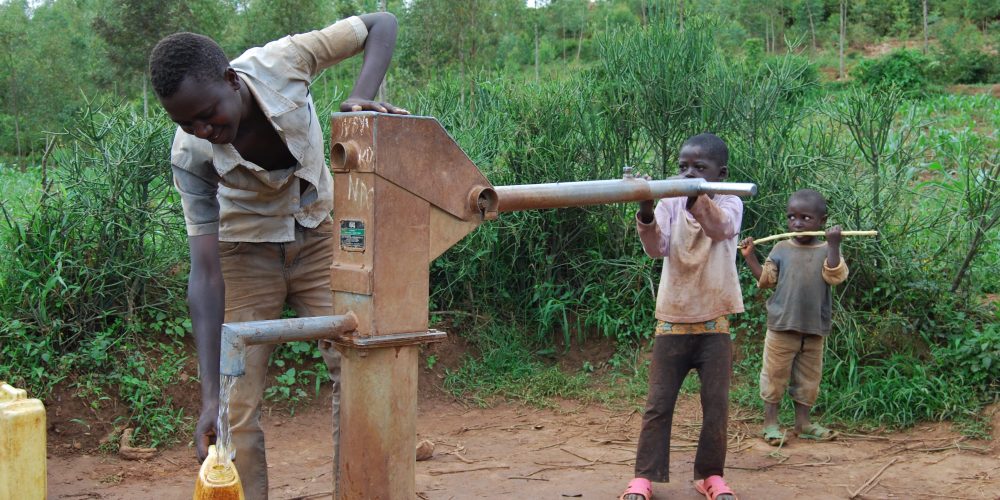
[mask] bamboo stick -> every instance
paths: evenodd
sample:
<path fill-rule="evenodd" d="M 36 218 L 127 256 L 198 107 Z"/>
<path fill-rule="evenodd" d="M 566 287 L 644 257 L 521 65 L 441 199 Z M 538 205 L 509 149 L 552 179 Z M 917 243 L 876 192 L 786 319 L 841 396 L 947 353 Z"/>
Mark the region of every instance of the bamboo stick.
<path fill-rule="evenodd" d="M 802 232 L 791 232 L 774 235 L 752 241 L 755 245 L 781 239 L 789 238 L 799 236 L 824 236 L 826 231 L 806 231 Z M 842 231 L 841 236 L 876 236 L 879 232 L 871 229 L 866 231 Z"/>

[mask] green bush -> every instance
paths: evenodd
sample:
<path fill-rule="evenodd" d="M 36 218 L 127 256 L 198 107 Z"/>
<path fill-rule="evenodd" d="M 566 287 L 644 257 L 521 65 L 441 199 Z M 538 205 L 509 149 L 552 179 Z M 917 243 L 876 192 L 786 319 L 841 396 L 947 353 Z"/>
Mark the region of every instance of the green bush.
<path fill-rule="evenodd" d="M 5 200 L 1 206 L 0 247 L 7 257 L 0 275 L 0 378 L 29 389 L 34 396 L 47 399 L 56 384 L 67 384 L 98 409 L 114 398 L 128 412 L 123 418 L 137 429 L 136 442 L 156 444 L 170 440 L 183 423 L 183 410 L 174 408 L 165 388 L 175 383 L 188 355 L 179 340 L 191 330 L 181 306 L 184 288 L 183 262 L 185 253 L 183 223 L 171 184 L 168 153 L 173 128 L 162 114 L 146 120 L 131 106 L 115 102 L 94 102 L 77 115 L 53 152 L 37 190 L 23 189 L 22 201 Z"/>
<path fill-rule="evenodd" d="M 921 94 L 927 91 L 930 81 L 928 73 L 933 61 L 918 51 L 906 49 L 899 49 L 879 59 L 865 59 L 858 63 L 852 71 L 859 82 L 868 88 L 882 88 L 893 86 L 909 94 Z"/>
<path fill-rule="evenodd" d="M 972 84 L 995 83 L 1000 81 L 1000 66 L 996 53 L 989 53 L 989 41 L 975 26 L 968 24 L 946 23 L 940 30 L 938 45 L 933 54 L 938 62 L 934 67 L 933 75 L 941 84 Z"/>

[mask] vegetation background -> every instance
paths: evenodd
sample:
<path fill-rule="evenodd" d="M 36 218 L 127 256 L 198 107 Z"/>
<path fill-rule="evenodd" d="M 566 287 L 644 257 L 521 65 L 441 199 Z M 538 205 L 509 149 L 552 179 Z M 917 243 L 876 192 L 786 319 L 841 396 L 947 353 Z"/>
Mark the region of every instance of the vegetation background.
<path fill-rule="evenodd" d="M 830 338 L 819 410 L 826 420 L 847 428 L 902 427 L 923 420 L 955 419 L 969 435 L 987 435 L 980 408 L 997 400 L 1000 377 L 1000 237 L 1000 163 L 997 131 L 1000 127 L 1000 0 L 546 0 L 381 0 L 6 0 L 0 4 L 0 186 L 0 253 L 0 378 L 27 388 L 37 397 L 76 397 L 92 410 L 75 421 L 89 429 L 97 415 L 114 414 L 114 429 L 134 427 L 137 443 L 159 446 L 189 434 L 192 416 L 174 399 L 193 362 L 185 300 L 187 260 L 182 218 L 169 176 L 168 151 L 173 128 L 147 89 L 146 60 L 153 43 L 166 34 L 186 29 L 211 35 L 232 55 L 287 34 L 319 28 L 348 15 L 387 9 L 400 18 L 400 38 L 383 97 L 418 114 L 435 116 L 496 185 L 613 178 L 627 165 L 658 178 L 672 175 L 678 146 L 688 136 L 707 130 L 723 136 L 731 147 L 732 180 L 758 183 L 761 194 L 747 201 L 743 232 L 756 238 L 782 231 L 787 194 L 804 186 L 819 189 L 830 201 L 831 221 L 850 229 L 878 229 L 878 239 L 846 239 L 844 246 L 852 277 L 835 290 L 834 333 Z M 640 405 L 647 381 L 643 349 L 651 334 L 658 263 L 644 256 L 634 233 L 634 204 L 510 214 L 477 230 L 432 264 L 432 319 L 464 338 L 469 354 L 445 372 L 445 389 L 485 405 L 499 397 L 541 404 L 556 396 Z M 748 312 L 735 318 L 738 354 L 734 402 L 757 407 L 756 383 L 764 330 L 766 293 L 758 293 L 748 272 L 740 265 Z M 293 405 L 317 395 L 326 369 L 311 344 L 285 345 L 272 360 L 277 374 L 266 396 Z M 360 62 L 355 58 L 325 72 L 311 87 L 321 113 L 331 113 L 350 90 Z M 590 341 L 613 344 L 607 355 L 566 367 L 563 354 Z M 430 353 L 423 360 L 432 369 L 438 358 Z"/>

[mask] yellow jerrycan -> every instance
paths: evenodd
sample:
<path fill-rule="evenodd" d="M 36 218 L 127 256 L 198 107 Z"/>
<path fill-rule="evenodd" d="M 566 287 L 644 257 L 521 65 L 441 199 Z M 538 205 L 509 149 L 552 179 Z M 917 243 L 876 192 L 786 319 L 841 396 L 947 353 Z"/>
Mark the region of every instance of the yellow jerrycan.
<path fill-rule="evenodd" d="M 0 381 L 0 498 L 30 500 L 46 498 L 47 489 L 46 462 L 46 422 L 44 406 L 40 400 L 27 398 L 26 392 Z"/>
<path fill-rule="evenodd" d="M 200 468 L 196 483 L 193 500 L 244 500 L 244 494 L 235 465 L 228 460 L 224 463 L 219 463 L 215 445 L 210 445 L 207 457 Z"/>

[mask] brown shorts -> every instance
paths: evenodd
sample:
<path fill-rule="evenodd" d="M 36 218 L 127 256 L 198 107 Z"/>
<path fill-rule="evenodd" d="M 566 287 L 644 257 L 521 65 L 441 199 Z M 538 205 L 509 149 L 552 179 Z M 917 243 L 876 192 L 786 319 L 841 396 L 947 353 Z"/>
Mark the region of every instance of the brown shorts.
<path fill-rule="evenodd" d="M 767 330 L 764 347 L 763 364 L 760 376 L 760 396 L 766 403 L 779 404 L 786 390 L 795 402 L 812 407 L 817 399 L 822 372 L 824 345 L 824 337 L 819 335 L 805 334 L 792 331 L 776 331 Z"/>

